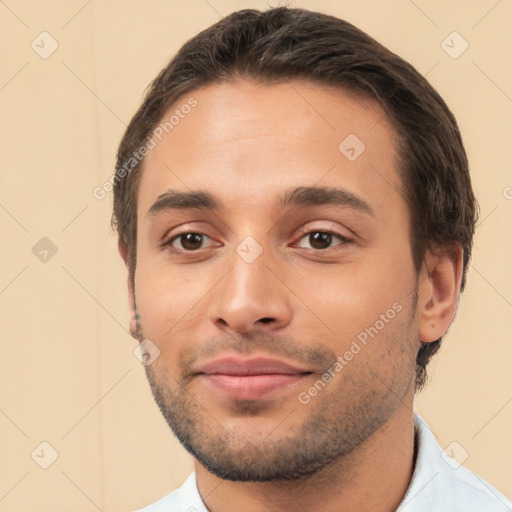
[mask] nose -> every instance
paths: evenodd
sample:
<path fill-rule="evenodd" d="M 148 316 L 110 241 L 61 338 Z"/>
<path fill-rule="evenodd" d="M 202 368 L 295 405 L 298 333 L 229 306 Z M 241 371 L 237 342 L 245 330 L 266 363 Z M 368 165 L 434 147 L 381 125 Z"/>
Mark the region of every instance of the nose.
<path fill-rule="evenodd" d="M 275 276 L 280 274 L 272 269 L 272 263 L 266 256 L 264 251 L 256 260 L 249 263 L 237 254 L 233 255 L 231 268 L 210 295 L 209 319 L 218 328 L 223 331 L 233 331 L 246 334 L 256 330 L 273 331 L 284 327 L 290 322 L 292 315 L 290 299 L 290 293 L 280 280 Z"/>

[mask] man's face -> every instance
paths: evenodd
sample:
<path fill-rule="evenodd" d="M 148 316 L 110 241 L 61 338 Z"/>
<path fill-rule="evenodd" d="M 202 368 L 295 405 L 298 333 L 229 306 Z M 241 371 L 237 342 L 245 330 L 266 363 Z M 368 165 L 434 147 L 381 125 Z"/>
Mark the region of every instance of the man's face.
<path fill-rule="evenodd" d="M 269 86 L 242 81 L 204 87 L 177 101 L 163 121 L 193 95 L 198 105 L 161 139 L 145 160 L 138 193 L 137 262 L 134 293 L 139 317 L 138 336 L 157 345 L 161 354 L 145 369 L 156 400 L 175 434 L 200 463 L 222 478 L 237 480 L 266 480 L 295 478 L 312 473 L 354 449 L 393 415 L 401 401 L 411 402 L 419 331 L 414 302 L 416 278 L 409 241 L 409 214 L 397 172 L 395 135 L 382 110 L 372 101 L 357 100 L 338 90 L 299 81 Z M 178 194 L 207 193 L 186 198 Z"/>

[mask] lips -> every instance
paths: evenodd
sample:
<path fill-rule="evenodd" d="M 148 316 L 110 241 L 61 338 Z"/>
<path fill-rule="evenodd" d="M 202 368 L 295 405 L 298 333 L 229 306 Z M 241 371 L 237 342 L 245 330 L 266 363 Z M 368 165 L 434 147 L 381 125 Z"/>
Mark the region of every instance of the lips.
<path fill-rule="evenodd" d="M 308 372 L 308 370 L 299 368 L 280 360 L 260 357 L 247 359 L 244 359 L 232 356 L 218 359 L 206 364 L 199 369 L 198 373 L 210 374 L 220 374 L 241 376 L 268 374 L 280 374 L 289 375 Z"/>
<path fill-rule="evenodd" d="M 271 358 L 257 357 L 248 359 L 232 356 L 217 359 L 200 367 L 196 373 L 197 375 L 211 391 L 231 398 L 248 400 L 259 399 L 284 391 L 290 388 L 312 373 L 307 369 L 298 367 L 283 361 Z"/>

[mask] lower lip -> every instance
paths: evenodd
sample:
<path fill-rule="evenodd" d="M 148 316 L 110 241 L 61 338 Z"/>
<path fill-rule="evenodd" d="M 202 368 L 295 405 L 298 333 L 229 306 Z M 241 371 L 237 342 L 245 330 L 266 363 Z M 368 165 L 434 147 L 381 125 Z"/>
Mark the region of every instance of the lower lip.
<path fill-rule="evenodd" d="M 282 391 L 305 378 L 308 374 L 301 373 L 297 374 L 267 374 L 240 376 L 221 374 L 202 374 L 203 380 L 214 390 L 221 393 L 226 396 L 242 400 L 251 400 L 260 399 L 277 392 Z"/>

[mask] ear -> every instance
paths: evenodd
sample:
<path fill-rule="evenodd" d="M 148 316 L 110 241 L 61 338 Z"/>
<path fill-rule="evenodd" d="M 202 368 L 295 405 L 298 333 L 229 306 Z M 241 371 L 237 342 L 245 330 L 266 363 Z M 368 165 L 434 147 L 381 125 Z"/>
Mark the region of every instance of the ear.
<path fill-rule="evenodd" d="M 135 295 L 132 283 L 131 274 L 130 263 L 128 257 L 128 250 L 126 245 L 119 237 L 118 243 L 118 247 L 119 253 L 125 264 L 127 268 L 128 272 L 127 282 L 128 292 L 130 311 L 131 316 L 129 330 L 130 328 L 130 333 L 133 338 L 137 339 L 137 310 L 135 302 Z"/>
<path fill-rule="evenodd" d="M 457 307 L 460 290 L 463 262 L 463 247 L 458 247 L 444 249 L 440 248 L 434 253 L 428 252 L 422 267 L 419 278 L 418 303 L 419 339 L 424 342 L 432 342 L 444 335 L 453 320 Z"/>

